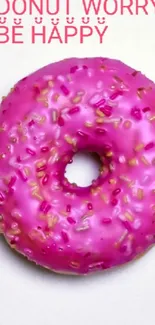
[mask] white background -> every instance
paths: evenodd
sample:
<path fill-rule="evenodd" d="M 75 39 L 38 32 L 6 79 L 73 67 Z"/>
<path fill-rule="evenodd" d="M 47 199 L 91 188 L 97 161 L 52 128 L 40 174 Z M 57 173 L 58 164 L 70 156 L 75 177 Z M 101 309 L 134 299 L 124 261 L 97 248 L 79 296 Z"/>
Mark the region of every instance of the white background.
<path fill-rule="evenodd" d="M 73 324 L 106 325 L 155 325 L 155 248 L 139 260 L 124 267 L 89 277 L 71 277 L 56 275 L 38 268 L 11 252 L 11 251 L 0 237 L 0 325 L 69 325 Z M 118 14 L 107 18 L 109 29 L 105 36 L 103 44 L 99 44 L 97 37 L 88 38 L 84 44 L 79 45 L 79 38 L 73 39 L 67 44 L 60 44 L 56 41 L 51 44 L 39 44 L 31 45 L 29 39 L 30 25 L 33 19 L 29 16 L 25 16 L 24 21 L 26 28 L 24 36 L 25 45 L 0 45 L 0 96 L 5 95 L 11 86 L 20 78 L 40 67 L 54 61 L 71 56 L 107 56 L 120 59 L 138 70 L 142 70 L 147 76 L 155 80 L 155 10 L 150 5 L 150 16 L 145 16 L 143 12 L 137 16 L 131 16 L 127 14 L 122 17 Z M 80 5 L 80 0 L 71 0 L 74 4 L 73 15 L 79 19 L 83 15 Z M 48 33 L 51 26 L 48 22 L 49 18 L 45 16 Z M 92 26 L 97 21 L 92 13 Z M 59 17 L 64 17 L 63 5 Z M 63 23 L 60 23 L 60 30 L 63 34 Z M 11 26 L 11 13 L 7 24 Z M 100 17 L 105 16 L 102 11 Z M 140 0 L 140 4 L 146 1 Z"/>

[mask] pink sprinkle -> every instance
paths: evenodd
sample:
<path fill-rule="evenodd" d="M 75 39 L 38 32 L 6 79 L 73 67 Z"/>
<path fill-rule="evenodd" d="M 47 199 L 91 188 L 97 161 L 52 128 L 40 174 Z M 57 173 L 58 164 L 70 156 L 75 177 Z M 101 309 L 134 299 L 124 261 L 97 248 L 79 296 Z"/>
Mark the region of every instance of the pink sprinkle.
<path fill-rule="evenodd" d="M 82 137 L 87 137 L 87 134 L 81 131 L 77 131 L 77 135 L 78 135 Z"/>
<path fill-rule="evenodd" d="M 69 217 L 68 216 L 67 221 L 71 224 L 75 224 L 76 222 L 73 218 Z"/>
<path fill-rule="evenodd" d="M 144 113 L 147 112 L 151 110 L 150 107 L 146 107 L 142 109 Z"/>
<path fill-rule="evenodd" d="M 152 142 L 148 143 L 145 147 L 145 150 L 149 150 L 153 148 L 154 147 L 154 143 Z"/>
<path fill-rule="evenodd" d="M 114 198 L 111 200 L 111 204 L 114 206 L 116 206 L 118 204 L 118 200 L 115 198 Z"/>
<path fill-rule="evenodd" d="M 70 74 L 75 73 L 78 68 L 78 66 L 73 66 L 72 68 L 71 66 L 70 73 L 72 73 Z"/>
<path fill-rule="evenodd" d="M 112 146 L 108 144 L 105 144 L 104 146 L 104 150 L 107 151 L 111 150 L 112 148 Z"/>
<path fill-rule="evenodd" d="M 117 91 L 117 92 L 111 95 L 110 98 L 111 100 L 115 100 L 118 96 L 122 96 L 123 94 L 123 92 L 121 91 Z"/>
<path fill-rule="evenodd" d="M 35 156 L 36 154 L 36 152 L 29 148 L 26 148 L 26 152 L 32 156 Z"/>
<path fill-rule="evenodd" d="M 64 230 L 63 232 L 62 230 L 61 235 L 65 243 L 68 243 L 69 242 L 69 238 L 66 232 Z"/>
<path fill-rule="evenodd" d="M 43 185 L 46 185 L 48 183 L 49 179 L 49 175 L 46 174 L 43 179 L 42 182 Z"/>
<path fill-rule="evenodd" d="M 122 189 L 119 188 L 115 189 L 112 193 L 114 196 L 119 194 L 121 191 L 121 190 Z"/>
<path fill-rule="evenodd" d="M 50 206 L 47 201 L 43 201 L 40 206 L 40 211 L 45 213 L 46 215 L 48 213 L 51 208 L 51 204 Z"/>
<path fill-rule="evenodd" d="M 128 231 L 131 231 L 132 229 L 132 228 L 129 222 L 127 221 L 122 221 L 123 224 Z"/>
<path fill-rule="evenodd" d="M 90 203 L 87 204 L 88 210 L 93 210 L 93 205 Z"/>
<path fill-rule="evenodd" d="M 100 128 L 96 128 L 95 132 L 100 135 L 104 135 L 108 132 L 104 129 Z"/>
<path fill-rule="evenodd" d="M 49 148 L 47 147 L 42 147 L 41 150 L 42 154 L 43 153 L 49 152 Z"/>
<path fill-rule="evenodd" d="M 31 120 L 28 124 L 29 127 L 33 126 L 35 124 L 34 120 Z"/>
<path fill-rule="evenodd" d="M 17 161 L 19 163 L 21 163 L 21 159 L 20 156 L 17 156 L 16 162 Z"/>
<path fill-rule="evenodd" d="M 68 96 L 70 93 L 69 89 L 64 85 L 60 85 L 62 86 L 60 87 L 65 96 Z"/>
<path fill-rule="evenodd" d="M 86 70 L 88 69 L 88 66 L 84 65 L 83 64 L 83 69 Z"/>
<path fill-rule="evenodd" d="M 73 107 L 72 109 L 70 109 L 68 113 L 71 114 L 72 114 L 76 113 L 80 111 L 80 107 L 78 106 Z"/>
<path fill-rule="evenodd" d="M 94 104 L 94 108 L 99 108 L 101 106 L 105 104 L 106 100 L 104 99 L 99 100 L 97 103 Z"/>
<path fill-rule="evenodd" d="M 21 170 L 18 170 L 18 173 L 21 179 L 25 182 L 27 181 L 27 177 L 23 174 Z"/>
<path fill-rule="evenodd" d="M 58 120 L 58 125 L 60 126 L 64 126 L 65 123 L 63 118 L 61 117 L 59 117 Z"/>
<path fill-rule="evenodd" d="M 105 217 L 102 219 L 102 223 L 106 224 L 110 224 L 112 222 L 111 218 Z"/>
<path fill-rule="evenodd" d="M 43 171 L 47 169 L 47 165 L 46 164 L 42 166 L 37 168 L 37 170 L 36 168 L 37 172 L 39 172 Z"/>
<path fill-rule="evenodd" d="M 71 205 L 67 205 L 66 208 L 66 212 L 69 212 L 70 214 L 71 210 Z"/>
<path fill-rule="evenodd" d="M 12 187 L 15 183 L 16 181 L 16 177 L 14 176 L 12 177 L 11 178 L 11 179 L 8 185 L 8 187 Z"/>
<path fill-rule="evenodd" d="M 131 113 L 132 116 L 137 120 L 141 120 L 142 118 L 141 112 L 139 108 L 132 108 Z"/>
<path fill-rule="evenodd" d="M 4 201 L 4 199 L 5 199 L 3 194 L 0 192 L 0 201 Z"/>
<path fill-rule="evenodd" d="M 103 107 L 100 107 L 100 110 L 108 117 L 110 117 L 112 114 L 112 107 L 108 105 L 107 105 Z"/>

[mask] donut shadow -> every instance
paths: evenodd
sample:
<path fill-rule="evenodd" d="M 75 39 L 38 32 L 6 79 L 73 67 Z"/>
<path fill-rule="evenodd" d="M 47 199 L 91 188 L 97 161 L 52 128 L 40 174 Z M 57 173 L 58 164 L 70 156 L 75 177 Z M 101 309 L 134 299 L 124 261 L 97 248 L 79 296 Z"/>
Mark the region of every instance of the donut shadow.
<path fill-rule="evenodd" d="M 32 275 L 36 277 L 36 274 L 40 276 L 45 276 L 45 277 L 50 279 L 52 278 L 56 280 L 66 281 L 66 279 L 69 281 L 74 282 L 89 281 L 89 279 L 94 280 L 94 279 L 102 277 L 103 280 L 104 276 L 106 279 L 113 276 L 115 273 L 118 277 L 118 275 L 123 273 L 124 272 L 128 272 L 135 264 L 139 262 L 138 260 L 140 260 L 152 247 L 149 248 L 143 255 L 143 256 L 137 257 L 137 258 L 122 265 L 113 267 L 108 269 L 92 273 L 87 274 L 85 275 L 61 273 L 51 270 L 45 268 L 39 265 L 35 264 L 35 262 L 31 261 L 30 261 L 24 256 L 10 247 L 3 236 L 0 236 L 0 247 L 3 247 L 4 252 L 5 251 L 8 258 L 10 262 L 10 267 L 15 261 L 19 266 L 18 270 L 19 269 L 21 269 L 20 265 L 21 267 L 29 272 L 30 271 Z"/>

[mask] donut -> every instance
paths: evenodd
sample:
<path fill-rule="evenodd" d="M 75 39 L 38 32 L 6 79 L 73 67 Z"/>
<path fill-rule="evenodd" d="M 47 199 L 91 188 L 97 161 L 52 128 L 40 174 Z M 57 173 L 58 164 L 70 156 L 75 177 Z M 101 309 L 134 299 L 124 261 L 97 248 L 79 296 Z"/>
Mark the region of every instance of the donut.
<path fill-rule="evenodd" d="M 137 258 L 151 247 L 155 241 L 155 181 L 153 176 L 155 172 L 155 84 L 140 72 L 135 70 L 118 60 L 99 57 L 95 58 L 69 58 L 46 66 L 17 82 L 8 95 L 2 99 L 0 114 L 0 231 L 5 237 L 9 245 L 18 252 L 37 264 L 56 272 L 69 274 L 84 275 L 122 265 Z M 71 163 L 75 154 L 82 151 L 96 153 L 99 157 L 101 166 L 98 179 L 92 181 L 91 186 L 83 187 L 70 183 L 65 174 L 66 166 Z"/>

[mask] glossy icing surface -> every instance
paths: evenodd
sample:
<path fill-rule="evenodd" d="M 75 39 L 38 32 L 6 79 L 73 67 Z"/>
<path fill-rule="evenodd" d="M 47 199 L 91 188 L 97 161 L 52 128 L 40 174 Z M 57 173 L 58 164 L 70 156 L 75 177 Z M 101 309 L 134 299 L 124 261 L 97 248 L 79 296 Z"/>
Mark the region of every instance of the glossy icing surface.
<path fill-rule="evenodd" d="M 8 96 L 2 100 L 0 115 L 0 230 L 5 236 L 10 245 L 36 263 L 62 273 L 69 272 L 79 274 L 85 274 L 95 271 L 105 269 L 128 262 L 149 248 L 155 242 L 155 180 L 153 176 L 155 171 L 155 84 L 143 75 L 119 61 L 105 58 L 97 58 L 81 59 L 73 58 L 49 65 L 35 72 L 17 83 Z M 68 182 L 65 176 L 65 169 L 67 164 L 72 162 L 73 154 L 82 150 L 99 153 L 102 164 L 99 177 L 90 187 L 82 188 Z"/>

